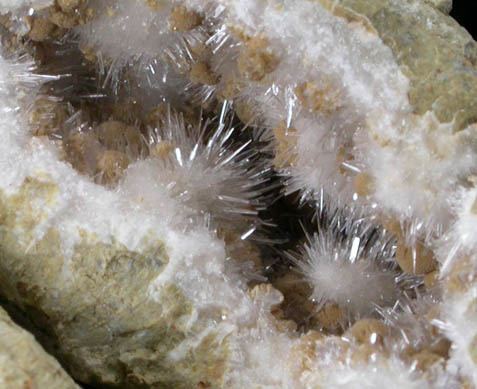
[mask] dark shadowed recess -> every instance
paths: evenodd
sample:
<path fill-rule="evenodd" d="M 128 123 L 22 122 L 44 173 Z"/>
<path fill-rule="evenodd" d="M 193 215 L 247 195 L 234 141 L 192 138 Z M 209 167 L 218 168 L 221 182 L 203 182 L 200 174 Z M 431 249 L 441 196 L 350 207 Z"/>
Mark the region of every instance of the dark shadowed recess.
<path fill-rule="evenodd" d="M 477 40 L 477 0 L 453 0 L 453 7 L 450 15 L 461 25 L 473 36 L 474 40 Z"/>

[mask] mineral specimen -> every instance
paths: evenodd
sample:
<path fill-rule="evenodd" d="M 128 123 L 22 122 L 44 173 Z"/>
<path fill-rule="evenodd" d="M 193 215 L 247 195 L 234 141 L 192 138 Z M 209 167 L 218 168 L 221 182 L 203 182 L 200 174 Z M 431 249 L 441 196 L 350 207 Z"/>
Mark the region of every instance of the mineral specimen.
<path fill-rule="evenodd" d="M 77 381 L 101 387 L 164 388 L 343 388 L 364 387 L 455 388 L 477 386 L 476 244 L 477 44 L 449 15 L 450 1 L 425 0 L 133 0 L 1 1 L 2 53 L 0 60 L 0 165 L 0 293 L 49 338 L 54 354 Z M 290 197 L 297 191 L 300 203 L 315 211 L 315 218 L 301 219 L 305 239 L 280 231 L 290 242 L 287 251 L 277 236 L 273 200 Z"/>

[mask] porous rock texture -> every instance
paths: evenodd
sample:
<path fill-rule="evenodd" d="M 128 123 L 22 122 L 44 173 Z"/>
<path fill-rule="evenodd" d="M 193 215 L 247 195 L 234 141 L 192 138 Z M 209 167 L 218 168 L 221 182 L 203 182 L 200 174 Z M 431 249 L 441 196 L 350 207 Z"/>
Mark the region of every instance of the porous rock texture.
<path fill-rule="evenodd" d="M 395 235 L 397 262 L 404 272 L 416 275 L 442 273 L 436 289 L 413 292 L 409 310 L 393 311 L 402 301 L 378 309 L 383 319 L 359 317 L 353 327 L 337 336 L 326 331 L 297 331 L 295 323 L 285 320 L 281 310 L 282 294 L 261 278 L 253 279 L 242 265 L 252 261 L 247 250 L 232 251 L 213 223 L 211 213 L 191 212 L 189 205 L 155 182 L 157 168 L 151 156 L 122 164 L 114 186 L 100 185 L 66 161 L 61 144 L 45 136 L 33 136 L 25 115 L 46 79 L 32 73 L 34 65 L 27 55 L 0 60 L 0 98 L 2 104 L 0 158 L 0 292 L 51 338 L 56 355 L 78 381 L 101 386 L 145 388 L 319 388 L 384 387 L 449 388 L 476 385 L 475 244 L 475 183 L 477 96 L 477 43 L 448 15 L 449 3 L 445 1 L 401 0 L 302 0 L 132 1 L 94 1 L 84 2 L 0 2 L 1 12 L 11 11 L 9 31 L 26 40 L 47 41 L 72 29 L 86 57 L 118 92 L 123 76 L 136 80 L 130 92 L 145 110 L 154 107 L 152 100 L 166 101 L 179 110 L 195 105 L 213 106 L 213 100 L 231 100 L 241 121 L 253 127 L 267 127 L 274 144 L 276 167 L 287 181 L 286 193 L 299 189 L 306 199 L 347 211 L 350 218 L 360 215 L 374 228 L 385 228 Z M 182 167 L 181 149 L 173 144 L 158 154 L 173 154 Z M 35 21 L 43 18 L 56 27 L 34 31 Z"/>

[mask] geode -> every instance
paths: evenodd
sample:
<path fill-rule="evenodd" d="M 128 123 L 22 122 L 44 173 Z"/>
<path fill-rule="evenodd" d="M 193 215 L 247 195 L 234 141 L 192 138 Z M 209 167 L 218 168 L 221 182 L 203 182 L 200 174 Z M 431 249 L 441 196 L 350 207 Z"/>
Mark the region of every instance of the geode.
<path fill-rule="evenodd" d="M 3 21 L 4 55 L 0 61 L 0 96 L 2 103 L 0 158 L 0 293 L 50 337 L 55 355 L 77 381 L 102 386 L 142 388 L 273 387 L 364 387 L 459 387 L 476 383 L 475 249 L 474 245 L 476 152 L 477 44 L 448 14 L 450 2 L 414 0 L 332 1 L 323 0 L 111 1 L 0 1 Z M 333 297 L 318 309 L 312 292 L 300 290 L 303 280 L 271 284 L 260 273 L 260 253 L 248 238 L 267 223 L 260 220 L 268 179 L 273 168 L 280 174 L 286 195 L 298 190 L 303 200 L 347 218 L 364 220 L 365 232 L 333 226 L 336 240 L 350 239 L 349 249 L 371 260 L 361 241 L 380 231 L 391 234 L 390 260 L 395 261 L 392 276 L 412 283 L 413 289 L 365 314 L 341 322 L 342 308 Z M 316 328 L 298 328 L 284 310 L 283 297 L 296 296 L 295 305 L 311 305 L 295 311 L 318 318 Z M 230 106 L 245 129 L 235 137 L 237 121 L 224 119 Z M 198 114 L 210 118 L 206 125 L 196 123 Z M 358 255 L 347 253 L 352 267 Z M 90 80 L 101 82 L 95 91 Z"/>

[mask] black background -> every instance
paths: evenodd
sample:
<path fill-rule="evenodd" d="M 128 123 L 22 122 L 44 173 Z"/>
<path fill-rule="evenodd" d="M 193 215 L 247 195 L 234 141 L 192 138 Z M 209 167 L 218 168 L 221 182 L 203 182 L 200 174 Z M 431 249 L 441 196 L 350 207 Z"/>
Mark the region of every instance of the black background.
<path fill-rule="evenodd" d="M 453 8 L 450 14 L 455 19 L 473 36 L 474 40 L 477 40 L 477 0 L 453 0 Z"/>

